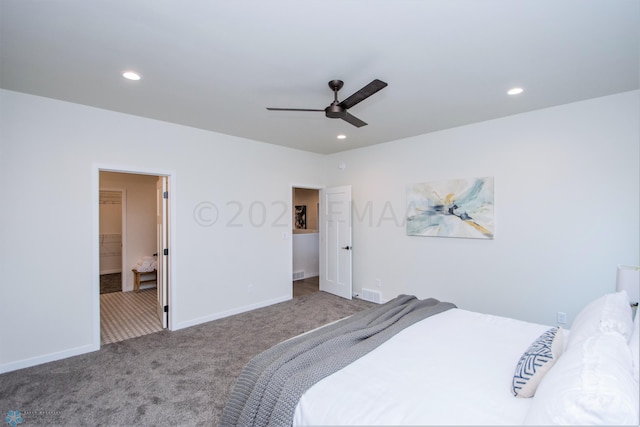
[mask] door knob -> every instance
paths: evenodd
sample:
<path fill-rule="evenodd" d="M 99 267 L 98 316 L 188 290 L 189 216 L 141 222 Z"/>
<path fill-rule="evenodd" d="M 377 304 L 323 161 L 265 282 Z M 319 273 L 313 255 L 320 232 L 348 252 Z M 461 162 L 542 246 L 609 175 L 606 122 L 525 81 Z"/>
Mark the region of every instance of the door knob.
<path fill-rule="evenodd" d="M 352 248 L 352 246 L 344 246 L 346 247 L 342 247 L 342 249 L 349 250 L 353 249 Z"/>

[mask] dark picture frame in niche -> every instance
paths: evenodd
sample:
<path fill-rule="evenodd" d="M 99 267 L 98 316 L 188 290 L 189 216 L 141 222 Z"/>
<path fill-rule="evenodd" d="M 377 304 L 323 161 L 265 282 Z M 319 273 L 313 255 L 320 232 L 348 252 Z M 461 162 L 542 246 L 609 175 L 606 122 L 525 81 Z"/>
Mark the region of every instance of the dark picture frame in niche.
<path fill-rule="evenodd" d="M 295 223 L 294 225 L 295 229 L 305 229 L 307 228 L 306 219 L 306 205 L 296 205 L 295 208 L 295 215 L 294 217 Z"/>

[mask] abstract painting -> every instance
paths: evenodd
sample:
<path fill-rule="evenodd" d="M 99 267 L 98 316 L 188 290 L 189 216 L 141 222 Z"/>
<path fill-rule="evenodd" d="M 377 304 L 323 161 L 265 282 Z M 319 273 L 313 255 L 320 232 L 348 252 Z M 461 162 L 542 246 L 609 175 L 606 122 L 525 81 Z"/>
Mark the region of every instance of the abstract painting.
<path fill-rule="evenodd" d="M 408 236 L 431 236 L 488 239 L 494 239 L 494 182 L 493 177 L 480 177 L 413 184 L 407 187 L 407 215 L 406 228 Z"/>

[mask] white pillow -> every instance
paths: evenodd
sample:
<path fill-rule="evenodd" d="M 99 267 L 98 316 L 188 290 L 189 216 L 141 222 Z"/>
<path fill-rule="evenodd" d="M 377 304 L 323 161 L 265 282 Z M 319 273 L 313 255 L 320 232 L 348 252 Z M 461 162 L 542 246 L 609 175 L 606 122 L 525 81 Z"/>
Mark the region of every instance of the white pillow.
<path fill-rule="evenodd" d="M 574 425 L 639 425 L 639 394 L 638 385 L 634 380 L 631 373 L 632 367 L 631 353 L 624 337 L 616 333 L 601 333 L 588 338 L 567 348 L 554 366 L 541 381 L 526 417 L 525 424 L 532 425 L 549 425 L 553 424 Z"/>
<path fill-rule="evenodd" d="M 629 342 L 629 346 L 631 351 L 633 363 L 633 375 L 636 381 L 640 382 L 640 342 L 640 326 L 639 322 L 640 316 L 640 312 L 636 312 L 634 323 L 634 328 Z"/>
<path fill-rule="evenodd" d="M 619 292 L 607 294 L 600 297 L 590 303 L 582 309 L 576 317 L 572 324 L 568 341 L 568 346 L 571 346 L 595 334 L 603 332 L 616 332 L 622 334 L 628 342 L 633 328 L 633 317 L 627 293 L 624 290 Z"/>
<path fill-rule="evenodd" d="M 537 387 L 543 377 L 551 368 L 563 351 L 563 333 L 561 328 L 551 328 L 538 337 L 528 348 L 517 363 L 512 382 L 512 392 L 515 396 L 528 398 L 534 395 Z"/>

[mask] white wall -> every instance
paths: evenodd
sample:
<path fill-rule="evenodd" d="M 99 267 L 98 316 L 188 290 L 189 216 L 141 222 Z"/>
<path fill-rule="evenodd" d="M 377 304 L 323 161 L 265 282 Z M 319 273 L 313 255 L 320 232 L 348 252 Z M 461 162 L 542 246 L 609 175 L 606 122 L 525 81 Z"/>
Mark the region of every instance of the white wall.
<path fill-rule="evenodd" d="M 0 89 L 0 178 L 6 185 L 0 217 L 0 343 L 0 373 L 97 349 L 94 319 L 98 313 L 94 303 L 98 295 L 97 240 L 98 168 L 107 165 L 133 171 L 171 175 L 175 238 L 171 247 L 173 270 L 171 320 L 174 330 L 291 297 L 291 187 L 303 184 L 310 187 L 351 184 L 358 216 L 354 223 L 354 288 L 375 287 L 375 279 L 381 279 L 384 299 L 406 293 L 452 301 L 465 308 L 552 324 L 556 311 L 567 311 L 570 321 L 583 303 L 614 288 L 615 264 L 639 264 L 640 106 L 639 91 L 523 114 L 329 156 L 323 156 L 181 126 Z M 496 239 L 491 241 L 406 236 L 402 225 L 406 184 L 440 179 L 494 175 L 496 191 Z M 365 207 L 371 206 L 371 221 L 367 218 Z"/>
<path fill-rule="evenodd" d="M 315 232 L 316 233 L 309 233 L 293 234 L 293 271 L 294 273 L 302 271 L 304 274 L 303 278 L 315 277 L 319 275 L 319 233 Z"/>
<path fill-rule="evenodd" d="M 318 184 L 323 156 L 186 127 L 24 94 L 3 90 L 0 94 L 0 178 L 6 185 L 0 217 L 0 300 L 4 302 L 0 315 L 0 373 L 96 349 L 95 319 L 97 314 L 98 266 L 93 259 L 98 233 L 98 167 L 117 166 L 129 171 L 170 172 L 173 189 L 175 239 L 170 248 L 174 265 L 170 313 L 172 327 L 176 329 L 248 309 L 291 298 L 291 188 L 294 183 Z M 214 204 L 218 211 L 217 221 L 212 224 Z"/>
<path fill-rule="evenodd" d="M 639 91 L 635 91 L 499 119 L 333 155 L 328 158 L 327 172 L 333 185 L 352 184 L 354 213 L 353 236 L 353 289 L 376 288 L 376 279 L 380 279 L 383 297 L 388 300 L 400 293 L 437 298 L 455 303 L 462 308 L 510 316 L 540 323 L 555 324 L 557 311 L 567 312 L 569 323 L 584 304 L 598 295 L 615 290 L 616 264 L 639 265 L 640 123 Z M 482 240 L 405 236 L 406 184 L 477 176 L 495 176 L 496 240 Z M 347 165 L 343 172 L 338 169 L 340 163 Z"/>
<path fill-rule="evenodd" d="M 126 211 L 126 229 L 123 238 L 123 244 L 126 249 L 126 259 L 124 263 L 122 278 L 123 291 L 133 291 L 133 274 L 131 270 L 145 256 L 152 256 L 156 251 L 156 188 L 157 176 L 136 174 L 107 172 L 99 172 L 99 187 L 103 188 L 124 190 Z"/>

